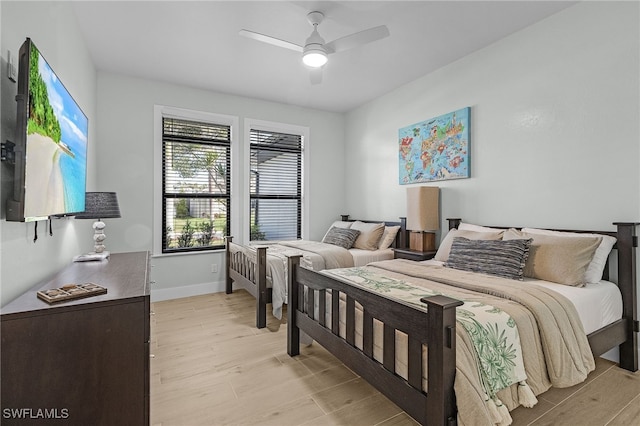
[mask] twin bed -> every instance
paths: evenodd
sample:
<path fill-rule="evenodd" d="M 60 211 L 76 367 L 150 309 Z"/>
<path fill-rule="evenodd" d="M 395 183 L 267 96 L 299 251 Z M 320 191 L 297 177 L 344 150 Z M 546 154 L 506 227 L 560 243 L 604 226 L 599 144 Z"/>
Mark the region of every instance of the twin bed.
<path fill-rule="evenodd" d="M 406 223 L 404 218 L 397 222 L 368 220 L 349 220 L 349 215 L 343 215 L 340 221 L 334 222 L 320 242 L 303 240 L 272 242 L 267 245 L 254 245 L 246 246 L 234 243 L 232 237 L 226 237 L 226 293 L 231 294 L 234 286 L 243 288 L 256 298 L 256 328 L 266 327 L 267 304 L 272 304 L 272 314 L 280 320 L 283 306 L 287 301 L 287 268 L 288 256 L 301 255 L 300 263 L 304 267 L 315 270 L 362 266 L 372 262 L 394 258 L 393 248 L 405 247 L 407 239 Z M 350 239 L 347 243 L 343 238 Z"/>
<path fill-rule="evenodd" d="M 636 223 L 615 223 L 618 231 L 562 231 L 474 227 L 450 218 L 450 234 L 442 242 L 435 260 L 422 262 L 396 260 L 375 262 L 365 266 L 316 271 L 300 266 L 301 256 L 289 256 L 288 275 L 288 354 L 299 355 L 300 337 L 303 332 L 330 351 L 346 365 L 373 385 L 421 424 L 510 424 L 509 411 L 519 405 L 533 406 L 537 396 L 551 387 L 567 387 L 583 381 L 594 366 L 594 357 L 619 346 L 620 367 L 632 371 L 638 370 L 636 262 Z"/>

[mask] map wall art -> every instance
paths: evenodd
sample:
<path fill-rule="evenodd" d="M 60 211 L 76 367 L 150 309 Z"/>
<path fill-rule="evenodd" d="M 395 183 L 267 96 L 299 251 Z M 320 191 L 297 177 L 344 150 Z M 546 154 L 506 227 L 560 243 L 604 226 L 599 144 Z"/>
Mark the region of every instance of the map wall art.
<path fill-rule="evenodd" d="M 399 129 L 399 184 L 407 184 L 465 178 L 470 178 L 470 166 L 469 162 L 470 154 L 470 107 L 461 109 Z"/>

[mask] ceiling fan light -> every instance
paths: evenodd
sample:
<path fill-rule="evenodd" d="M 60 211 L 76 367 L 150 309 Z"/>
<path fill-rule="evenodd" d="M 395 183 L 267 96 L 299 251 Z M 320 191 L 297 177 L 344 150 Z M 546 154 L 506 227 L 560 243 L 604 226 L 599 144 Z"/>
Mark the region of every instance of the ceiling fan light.
<path fill-rule="evenodd" d="M 316 68 L 320 67 L 327 63 L 328 59 L 327 54 L 321 49 L 309 49 L 304 52 L 303 57 L 303 63 L 308 66 Z"/>

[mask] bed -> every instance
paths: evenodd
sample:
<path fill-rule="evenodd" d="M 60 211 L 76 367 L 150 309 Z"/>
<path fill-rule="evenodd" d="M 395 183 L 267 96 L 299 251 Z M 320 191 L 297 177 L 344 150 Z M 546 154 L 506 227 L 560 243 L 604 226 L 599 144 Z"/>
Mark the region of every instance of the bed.
<path fill-rule="evenodd" d="M 348 215 L 342 215 L 340 220 L 333 223 L 321 241 L 309 241 L 303 240 L 271 242 L 266 245 L 242 245 L 234 243 L 232 237 L 226 237 L 226 294 L 232 294 L 234 285 L 243 288 L 256 298 L 256 328 L 266 328 L 267 305 L 271 303 L 273 315 L 280 320 L 282 313 L 282 308 L 287 300 L 287 264 L 289 256 L 301 255 L 300 266 L 315 270 L 364 265 L 370 262 L 394 258 L 393 247 L 405 248 L 408 242 L 405 217 L 397 221 L 350 220 Z"/>
<path fill-rule="evenodd" d="M 520 341 L 526 377 L 496 392 L 487 391 L 478 367 L 469 365 L 481 359 L 469 349 L 469 336 L 455 311 L 465 311 L 467 304 L 449 295 L 458 291 L 439 291 L 449 277 L 437 281 L 433 295 L 410 301 L 383 294 L 368 284 L 386 280 L 393 283 L 412 283 L 415 276 L 405 278 L 405 269 L 428 267 L 428 281 L 448 272 L 442 267 L 404 260 L 378 262 L 363 268 L 349 268 L 318 272 L 299 267 L 299 256 L 290 257 L 287 349 L 290 356 L 299 355 L 301 333 L 306 334 L 330 351 L 346 365 L 374 386 L 421 424 L 510 424 L 509 411 L 518 405 L 533 406 L 537 396 L 551 386 L 566 387 L 583 380 L 593 368 L 593 357 L 601 355 L 613 348 L 619 347 L 620 367 L 632 371 L 638 370 L 638 334 L 636 271 L 637 223 L 615 223 L 617 232 L 544 230 L 552 234 L 571 232 L 569 248 L 578 239 L 586 241 L 595 236 L 615 238 L 614 254 L 601 261 L 601 282 L 610 281 L 610 269 L 617 273 L 617 286 L 611 304 L 619 307 L 601 310 L 618 310 L 618 314 L 602 312 L 594 323 L 582 324 L 582 317 L 589 317 L 595 300 L 606 296 L 598 295 L 580 308 L 572 308 L 566 293 L 563 297 L 539 284 L 523 286 L 522 282 L 466 270 L 450 272 L 467 276 L 464 284 L 473 287 L 486 279 L 498 282 L 511 281 L 516 290 L 513 300 L 519 298 L 518 292 L 542 292 L 543 296 L 528 315 L 538 328 L 520 328 L 519 315 L 516 328 L 524 337 Z M 559 322 L 563 334 L 550 328 L 544 314 L 538 319 L 538 309 L 545 310 L 556 304 L 566 306 L 567 323 Z M 450 232 L 461 232 L 461 219 L 449 219 Z M 494 302 L 506 312 L 518 303 L 508 300 Z M 452 247 L 446 262 L 455 263 L 462 251 Z M 543 259 L 544 249 L 538 244 L 531 259 Z M 503 227 L 480 227 L 473 232 L 481 233 L 489 229 L 511 231 Z M 588 265 L 580 266 L 582 273 L 586 273 L 596 256 L 592 253 Z M 371 269 L 375 273 L 383 270 L 383 278 L 366 275 Z M 541 358 L 527 348 L 542 347 Z M 453 238 L 454 242 L 467 244 L 470 238 Z M 463 298 L 477 301 L 466 293 L 470 288 L 463 288 Z M 568 358 L 572 364 L 566 371 L 562 365 Z M 548 237 L 533 237 L 534 244 Z M 554 310 L 548 318 L 561 318 Z M 580 286 L 563 286 L 578 292 Z M 546 371 L 536 372 L 536 365 L 544 367 Z M 548 383 L 537 383 L 545 377 Z M 414 292 L 413 297 L 420 297 L 420 292 Z M 610 265 L 609 258 L 618 259 Z M 523 232 L 523 227 L 512 231 Z"/>

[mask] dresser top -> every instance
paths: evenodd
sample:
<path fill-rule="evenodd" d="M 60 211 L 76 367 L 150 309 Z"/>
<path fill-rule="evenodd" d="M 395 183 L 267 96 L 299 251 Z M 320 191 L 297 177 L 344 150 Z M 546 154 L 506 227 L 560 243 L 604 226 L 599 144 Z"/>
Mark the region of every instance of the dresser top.
<path fill-rule="evenodd" d="M 129 253 L 112 253 L 106 261 L 73 262 L 51 277 L 38 283 L 17 298 L 0 309 L 3 319 L 7 319 L 10 314 L 35 314 L 39 311 L 54 309 L 77 309 L 83 305 L 94 303 L 117 303 L 129 298 L 149 296 L 148 279 L 148 252 L 131 252 Z M 62 302 L 53 304 L 49 304 L 37 297 L 37 291 L 58 288 L 68 284 L 81 284 L 91 282 L 108 289 L 106 294 Z"/>

